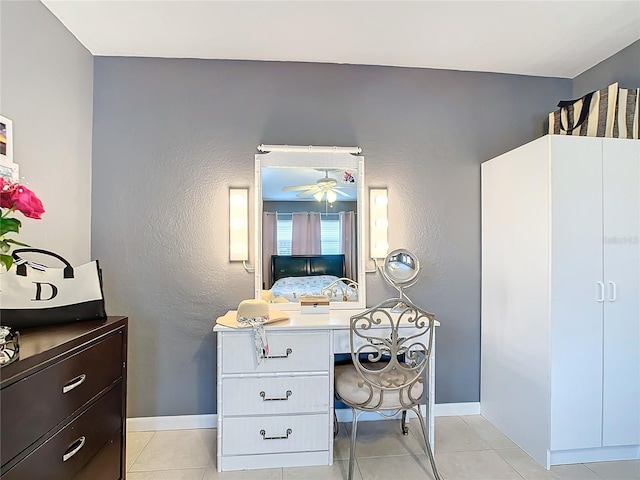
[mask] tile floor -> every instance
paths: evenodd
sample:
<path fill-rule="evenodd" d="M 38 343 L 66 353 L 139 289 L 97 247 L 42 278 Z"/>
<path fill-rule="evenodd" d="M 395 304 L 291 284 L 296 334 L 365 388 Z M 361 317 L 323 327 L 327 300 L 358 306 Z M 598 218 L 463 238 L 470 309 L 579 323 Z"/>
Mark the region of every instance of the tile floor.
<path fill-rule="evenodd" d="M 541 467 L 480 415 L 436 417 L 435 459 L 443 480 L 640 480 L 640 460 L 595 463 L 557 466 L 548 471 Z M 347 478 L 349 449 L 349 425 L 341 424 L 340 433 L 334 444 L 334 465 L 329 467 L 303 467 L 217 473 L 216 468 L 216 429 L 146 432 L 130 432 L 127 436 L 127 480 L 342 480 Z M 426 456 L 416 434 L 420 433 L 417 426 L 411 426 L 411 435 L 403 436 L 400 432 L 398 420 L 359 423 L 356 453 L 357 462 L 354 480 L 400 480 L 433 479 Z"/>

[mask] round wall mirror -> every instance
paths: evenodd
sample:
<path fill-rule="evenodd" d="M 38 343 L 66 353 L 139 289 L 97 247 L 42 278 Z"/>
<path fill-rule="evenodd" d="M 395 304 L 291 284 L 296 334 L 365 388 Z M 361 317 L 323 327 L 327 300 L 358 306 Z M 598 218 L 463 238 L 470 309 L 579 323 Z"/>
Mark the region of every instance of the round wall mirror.
<path fill-rule="evenodd" d="M 420 269 L 420 265 L 417 256 L 408 250 L 404 249 L 398 249 L 389 253 L 385 259 L 383 270 L 388 281 L 397 288 L 401 289 L 413 285 L 417 280 Z"/>

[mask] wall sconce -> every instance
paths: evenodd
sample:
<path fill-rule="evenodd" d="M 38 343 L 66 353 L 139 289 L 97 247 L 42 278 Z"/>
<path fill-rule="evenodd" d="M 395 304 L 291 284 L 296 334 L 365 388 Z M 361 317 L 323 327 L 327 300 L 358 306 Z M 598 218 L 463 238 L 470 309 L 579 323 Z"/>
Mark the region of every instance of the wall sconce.
<path fill-rule="evenodd" d="M 388 252 L 388 220 L 387 209 L 388 201 L 387 188 L 383 189 L 370 189 L 370 204 L 369 208 L 370 216 L 370 256 L 374 259 L 386 257 Z"/>
<path fill-rule="evenodd" d="M 243 189 L 229 188 L 229 249 L 230 261 L 248 261 L 248 189 Z"/>

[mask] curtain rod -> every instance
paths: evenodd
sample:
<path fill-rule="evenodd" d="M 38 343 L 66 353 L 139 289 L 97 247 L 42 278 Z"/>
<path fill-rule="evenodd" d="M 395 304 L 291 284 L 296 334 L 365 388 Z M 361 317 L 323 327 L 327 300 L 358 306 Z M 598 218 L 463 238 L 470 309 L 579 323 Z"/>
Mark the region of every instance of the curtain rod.
<path fill-rule="evenodd" d="M 310 153 L 342 153 L 359 154 L 363 150 L 359 147 L 349 147 L 327 146 L 313 146 L 311 145 L 307 146 L 285 145 L 269 145 L 261 144 L 256 148 L 261 152 L 287 152 Z"/>

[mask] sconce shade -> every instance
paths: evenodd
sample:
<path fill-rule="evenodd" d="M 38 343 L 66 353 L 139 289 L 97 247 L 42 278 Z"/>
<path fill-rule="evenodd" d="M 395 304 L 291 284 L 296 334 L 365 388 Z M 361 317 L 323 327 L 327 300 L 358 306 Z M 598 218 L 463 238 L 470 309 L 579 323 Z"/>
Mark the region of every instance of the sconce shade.
<path fill-rule="evenodd" d="M 371 258 L 385 258 L 388 252 L 388 211 L 387 213 L 388 200 L 387 189 L 370 189 L 370 205 L 369 209 L 370 215 L 370 254 Z"/>
<path fill-rule="evenodd" d="M 248 260 L 248 189 L 241 189 L 229 188 L 229 249 L 230 261 L 244 261 Z"/>

